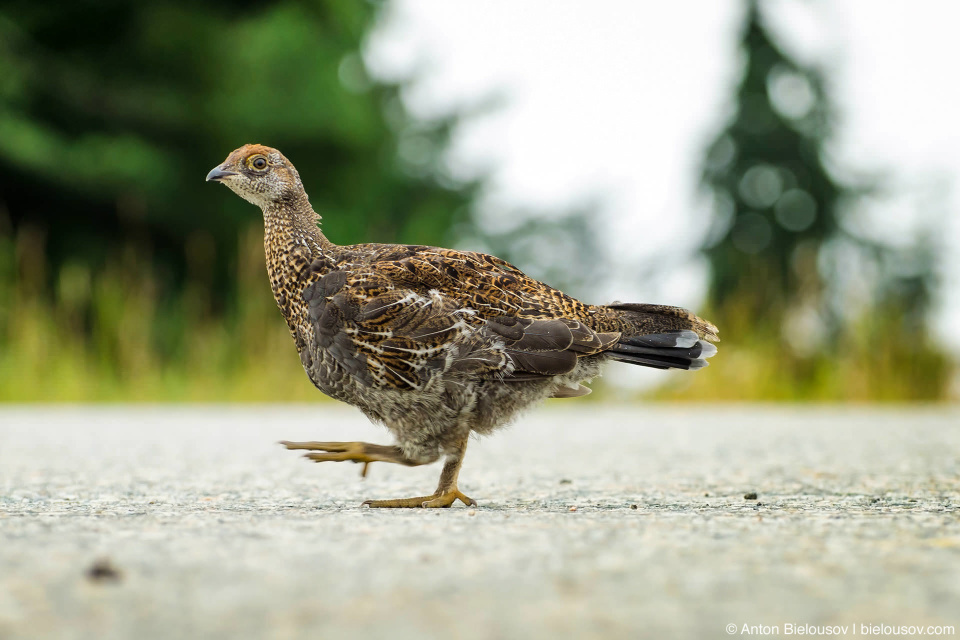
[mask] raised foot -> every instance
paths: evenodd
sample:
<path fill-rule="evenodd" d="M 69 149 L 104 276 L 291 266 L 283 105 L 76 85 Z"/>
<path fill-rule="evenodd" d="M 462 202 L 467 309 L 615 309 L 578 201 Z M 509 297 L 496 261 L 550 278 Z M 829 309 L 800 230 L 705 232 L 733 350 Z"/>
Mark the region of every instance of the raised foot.
<path fill-rule="evenodd" d="M 335 461 L 350 461 L 364 464 L 361 474 L 365 478 L 370 463 L 377 461 L 400 462 L 392 448 L 360 442 L 298 442 L 283 441 L 279 443 L 291 450 L 309 450 L 314 452 L 303 456 L 316 462 Z"/>
<path fill-rule="evenodd" d="M 457 500 L 459 500 L 468 506 L 477 506 L 476 501 L 455 489 L 452 491 L 425 496 L 411 498 L 390 500 L 370 500 L 363 502 L 361 506 L 367 506 L 371 508 L 448 508 Z"/>
<path fill-rule="evenodd" d="M 355 450 L 362 451 L 366 443 L 360 442 L 323 442 L 311 441 L 303 442 L 281 441 L 278 443 L 290 450 L 315 450 L 331 452 L 347 452 Z"/>

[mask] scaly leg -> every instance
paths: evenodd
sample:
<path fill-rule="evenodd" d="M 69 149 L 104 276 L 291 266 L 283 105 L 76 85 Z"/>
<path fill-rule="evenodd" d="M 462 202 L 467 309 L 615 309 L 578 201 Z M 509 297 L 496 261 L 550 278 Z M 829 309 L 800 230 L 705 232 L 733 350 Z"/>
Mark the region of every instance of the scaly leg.
<path fill-rule="evenodd" d="M 368 466 L 371 462 L 378 461 L 395 463 L 407 466 L 418 466 L 425 463 L 406 458 L 399 446 L 391 446 L 379 445 L 361 442 L 298 442 L 280 441 L 289 450 L 301 450 L 320 451 L 324 453 L 309 453 L 303 456 L 316 462 L 333 461 L 351 461 L 364 464 L 361 475 L 366 477 Z"/>
<path fill-rule="evenodd" d="M 455 449 L 447 452 L 447 456 L 436 492 L 432 495 L 404 499 L 388 500 L 368 500 L 361 504 L 373 508 L 448 508 L 458 499 L 466 505 L 471 506 L 476 506 L 476 501 L 460 492 L 457 486 L 458 474 L 462 464 L 469 434 L 467 434 Z"/>

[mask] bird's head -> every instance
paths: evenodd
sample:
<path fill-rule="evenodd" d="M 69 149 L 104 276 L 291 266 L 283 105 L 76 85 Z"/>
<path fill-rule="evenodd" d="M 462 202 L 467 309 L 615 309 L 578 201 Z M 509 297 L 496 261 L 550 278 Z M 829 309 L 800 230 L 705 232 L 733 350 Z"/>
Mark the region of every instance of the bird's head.
<path fill-rule="evenodd" d="M 296 204 L 306 197 L 298 172 L 285 156 L 275 149 L 257 144 L 247 144 L 231 153 L 226 160 L 207 174 L 206 180 L 220 182 L 224 184 L 244 199 L 264 209 L 273 205 Z"/>

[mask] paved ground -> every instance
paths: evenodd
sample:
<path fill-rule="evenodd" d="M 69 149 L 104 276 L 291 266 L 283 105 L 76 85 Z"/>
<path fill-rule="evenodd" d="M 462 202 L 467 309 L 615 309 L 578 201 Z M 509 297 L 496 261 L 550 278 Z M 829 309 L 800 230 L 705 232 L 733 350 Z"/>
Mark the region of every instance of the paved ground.
<path fill-rule="evenodd" d="M 561 401 L 526 417 L 508 431 L 471 445 L 460 485 L 480 506 L 439 511 L 380 511 L 358 508 L 363 499 L 415 496 L 432 490 L 439 470 L 373 466 L 365 481 L 354 464 L 311 464 L 273 444 L 279 438 L 386 441 L 386 434 L 349 409 L 328 405 L 307 407 L 0 409 L 0 638 L 283 638 L 388 637 L 393 638 L 728 637 L 726 626 L 772 625 L 785 637 L 793 625 L 952 625 L 960 633 L 960 411 L 940 409 L 847 409 L 618 407 Z M 118 572 L 118 579 L 87 577 L 91 566 L 102 557 Z"/>

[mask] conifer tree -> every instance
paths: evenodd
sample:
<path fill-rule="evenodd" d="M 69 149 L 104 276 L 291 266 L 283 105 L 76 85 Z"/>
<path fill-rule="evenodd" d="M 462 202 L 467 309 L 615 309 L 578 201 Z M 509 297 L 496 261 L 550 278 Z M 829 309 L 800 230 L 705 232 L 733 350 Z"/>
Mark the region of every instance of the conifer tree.
<path fill-rule="evenodd" d="M 797 61 L 779 47 L 766 27 L 758 0 L 748 0 L 745 24 L 740 43 L 745 69 L 736 93 L 736 111 L 730 122 L 708 146 L 702 169 L 702 186 L 712 200 L 712 227 L 702 248 L 710 265 L 709 314 L 725 334 L 744 345 L 763 341 L 769 374 L 788 381 L 783 387 L 795 398 L 818 396 L 828 399 L 937 398 L 944 393 L 949 372 L 945 355 L 930 342 L 927 324 L 935 278 L 935 250 L 923 237 L 898 248 L 857 233 L 845 220 L 852 204 L 876 189 L 873 185 L 850 185 L 836 178 L 825 161 L 825 148 L 831 137 L 834 117 L 823 72 Z"/>

